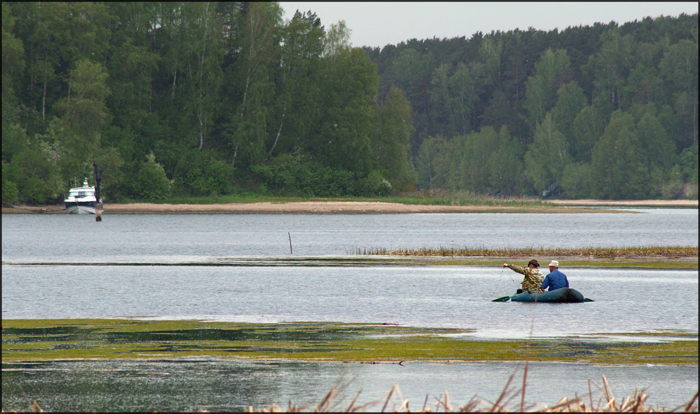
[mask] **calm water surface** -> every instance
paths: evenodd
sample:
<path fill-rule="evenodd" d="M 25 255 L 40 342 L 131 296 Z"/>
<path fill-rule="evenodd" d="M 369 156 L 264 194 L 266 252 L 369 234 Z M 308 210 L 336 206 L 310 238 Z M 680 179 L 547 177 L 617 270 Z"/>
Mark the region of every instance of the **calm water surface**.
<path fill-rule="evenodd" d="M 3 409 L 26 409 L 26 397 L 39 402 L 43 409 L 57 411 L 150 411 L 243 410 L 249 406 L 266 407 L 274 402 L 286 410 L 288 402 L 317 405 L 334 384 L 341 380 L 343 404 L 345 408 L 360 390 L 359 404 L 382 400 L 369 411 L 379 411 L 387 397 L 387 393 L 395 383 L 413 411 L 421 409 L 426 401 L 431 407 L 447 390 L 452 407 L 465 406 L 473 396 L 493 402 L 503 390 L 510 375 L 515 373 L 513 386 L 519 388 L 522 384 L 523 364 L 503 362 L 437 364 L 424 362 L 398 364 L 347 364 L 331 362 L 249 362 L 210 360 L 150 361 L 87 361 L 38 363 L 23 367 L 3 365 Z M 613 367 L 581 364 L 531 363 L 528 368 L 526 402 L 553 405 L 562 398 L 580 396 L 589 407 L 589 379 L 593 381 L 593 405 L 604 406 L 605 398 L 595 385 L 602 387 L 602 375 L 606 377 L 617 401 L 634 394 L 635 389 L 645 388 L 648 396 L 647 405 L 672 409 L 689 401 L 697 388 L 697 367 L 645 366 Z M 516 408 L 521 400 L 518 396 L 508 405 Z M 397 408 L 402 404 L 396 399 L 388 406 Z"/>
<path fill-rule="evenodd" d="M 94 216 L 37 215 L 2 215 L 2 319 L 130 317 L 258 322 L 315 321 L 394 323 L 413 326 L 473 328 L 472 339 L 491 338 L 555 337 L 605 333 L 613 341 L 615 333 L 671 330 L 698 333 L 698 271 L 680 271 L 572 268 L 561 264 L 573 287 L 596 302 L 558 305 L 490 302 L 493 298 L 513 293 L 522 279 L 508 269 L 483 267 L 422 267 L 94 266 L 89 263 L 164 262 L 195 258 L 205 261 L 235 257 L 341 256 L 372 248 L 461 248 L 679 246 L 698 246 L 698 210 L 653 209 L 636 214 L 426 214 L 395 215 L 106 215 L 102 223 L 94 223 Z M 166 361 L 54 362 L 30 365 L 3 365 L 3 409 L 24 407 L 23 392 L 53 410 L 149 410 L 236 409 L 275 403 L 318 401 L 343 373 L 355 379 L 347 398 L 361 388 L 366 402 L 380 397 L 396 382 L 413 409 L 422 407 L 426 394 L 431 395 L 429 404 L 447 390 L 454 404 L 466 404 L 473 395 L 494 400 L 518 365 L 512 363 L 372 365 L 322 363 L 252 363 L 213 361 Z M 617 397 L 632 395 L 635 387 L 649 387 L 650 402 L 672 408 L 689 400 L 698 387 L 698 367 L 650 366 L 621 367 L 572 364 L 533 364 L 528 379 L 531 400 L 552 404 L 562 397 L 588 392 L 587 378 L 599 383 L 604 373 Z"/>
<path fill-rule="evenodd" d="M 290 236 L 295 256 L 354 255 L 358 250 L 377 248 L 480 248 L 563 247 L 698 246 L 698 209 L 648 209 L 636 214 L 461 214 L 289 215 L 278 214 L 224 215 L 105 215 L 102 222 L 96 223 L 91 215 L 3 215 L 2 236 L 2 261 L 29 260 L 57 260 L 68 261 L 115 260 L 162 256 L 170 257 L 193 256 L 281 256 L 290 254 Z"/>
<path fill-rule="evenodd" d="M 540 304 L 491 302 L 494 298 L 514 293 L 521 280 L 518 274 L 501 267 L 293 267 L 135 266 L 42 266 L 4 265 L 3 269 L 2 314 L 5 319 L 139 317 L 166 319 L 197 319 L 245 322 L 322 321 L 388 323 L 416 326 L 475 329 L 475 336 L 502 338 L 527 338 L 532 327 L 534 336 L 570 336 L 579 334 L 663 330 L 698 331 L 698 272 L 683 271 L 563 268 L 572 286 L 596 301 L 582 304 Z"/>

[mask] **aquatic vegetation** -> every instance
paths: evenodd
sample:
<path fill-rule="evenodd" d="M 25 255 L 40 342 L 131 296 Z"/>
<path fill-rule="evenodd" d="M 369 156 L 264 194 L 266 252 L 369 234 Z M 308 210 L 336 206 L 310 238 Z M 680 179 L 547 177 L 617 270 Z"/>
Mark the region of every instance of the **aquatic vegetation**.
<path fill-rule="evenodd" d="M 627 341 L 604 341 L 598 336 L 557 339 L 483 341 L 471 340 L 467 329 L 425 328 L 378 324 L 304 322 L 260 324 L 222 322 L 141 320 L 127 319 L 74 319 L 70 320 L 3 320 L 2 357 L 4 362 L 78 359 L 144 359 L 202 357 L 270 360 L 335 361 L 353 363 L 402 363 L 408 361 L 521 361 L 526 357 L 533 361 L 553 361 L 608 364 L 631 364 L 658 363 L 678 365 L 693 365 L 698 363 L 698 346 L 697 335 L 670 337 L 664 336 L 639 334 Z"/>
<path fill-rule="evenodd" d="M 401 249 L 390 250 L 383 248 L 375 248 L 358 250 L 357 254 L 374 255 L 419 256 L 471 256 L 494 257 L 528 257 L 533 256 L 566 257 L 604 258 L 615 259 L 668 258 L 672 259 L 683 258 L 698 258 L 698 247 L 653 247 L 626 247 L 622 248 L 608 247 L 564 248 L 515 248 L 497 249 L 475 248 L 439 248 Z"/>
<path fill-rule="evenodd" d="M 403 364 L 413 361 L 525 361 L 521 388 L 516 388 L 515 371 L 508 379 L 502 393 L 493 401 L 475 397 L 462 407 L 451 404 L 448 391 L 431 403 L 427 395 L 423 407 L 410 407 L 396 384 L 379 400 L 358 404 L 361 390 L 350 401 L 342 394 L 348 387 L 339 380 L 317 404 L 305 405 L 289 404 L 284 410 L 275 404 L 264 407 L 248 407 L 248 412 L 353 411 L 373 411 L 424 412 L 433 411 L 494 412 L 524 411 L 553 412 L 697 411 L 697 393 L 687 404 L 667 410 L 647 405 L 645 390 L 635 390 L 634 395 L 621 400 L 614 397 L 604 376 L 602 387 L 589 379 L 588 395 L 563 398 L 551 406 L 525 403 L 528 363 L 536 361 L 555 361 L 600 364 L 636 364 L 697 365 L 698 351 L 697 333 L 667 331 L 629 334 L 636 337 L 617 341 L 605 341 L 600 334 L 564 339 L 540 339 L 501 341 L 469 340 L 470 330 L 442 328 L 422 328 L 385 324 L 308 322 L 263 324 L 220 322 L 126 319 L 63 319 L 59 320 L 3 320 L 2 345 L 2 363 L 55 360 L 86 359 L 137 359 L 156 360 L 207 357 L 225 359 L 268 360 L 335 361 L 350 363 Z M 43 411 L 37 402 L 28 406 L 30 411 Z M 594 402 L 593 388 L 597 388 L 602 397 Z M 531 400 L 537 400 L 537 396 L 527 396 Z"/>
<path fill-rule="evenodd" d="M 371 256 L 394 256 L 416 258 L 450 258 L 456 260 L 448 264 L 471 265 L 499 265 L 503 259 L 528 259 L 533 257 L 566 258 L 568 266 L 609 267 L 652 268 L 685 268 L 698 269 L 698 247 L 652 246 L 649 247 L 622 247 L 550 248 L 514 248 L 498 249 L 476 248 L 435 248 L 401 249 L 372 248 L 356 249 L 355 254 Z"/>

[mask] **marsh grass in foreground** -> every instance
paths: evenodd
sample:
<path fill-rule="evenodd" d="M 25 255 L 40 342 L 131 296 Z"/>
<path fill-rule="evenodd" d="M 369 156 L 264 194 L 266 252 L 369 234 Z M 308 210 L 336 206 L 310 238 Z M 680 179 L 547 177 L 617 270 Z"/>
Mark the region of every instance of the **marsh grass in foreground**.
<path fill-rule="evenodd" d="M 403 398 L 396 383 L 381 399 L 360 405 L 357 404 L 361 391 L 356 394 L 353 400 L 348 403 L 342 393 L 348 384 L 342 382 L 342 377 L 322 399 L 317 405 L 298 406 L 289 401 L 286 411 L 276 404 L 263 408 L 248 407 L 247 412 L 300 412 L 304 411 L 323 412 L 355 412 L 368 410 L 375 411 L 386 412 L 387 408 L 391 412 L 461 412 L 697 412 L 698 391 L 686 404 L 670 409 L 659 408 L 646 405 L 647 396 L 644 390 L 635 389 L 633 396 L 627 397 L 620 401 L 616 400 L 605 377 L 602 376 L 602 387 L 588 379 L 588 393 L 581 397 L 564 397 L 552 406 L 525 403 L 528 363 L 525 364 L 521 388 L 515 387 L 513 381 L 517 370 L 510 375 L 503 390 L 494 402 L 475 397 L 463 406 L 452 406 L 447 391 L 428 406 L 429 398 L 428 394 L 421 409 L 410 409 L 408 400 Z M 595 404 L 592 387 L 596 387 L 602 395 Z"/>

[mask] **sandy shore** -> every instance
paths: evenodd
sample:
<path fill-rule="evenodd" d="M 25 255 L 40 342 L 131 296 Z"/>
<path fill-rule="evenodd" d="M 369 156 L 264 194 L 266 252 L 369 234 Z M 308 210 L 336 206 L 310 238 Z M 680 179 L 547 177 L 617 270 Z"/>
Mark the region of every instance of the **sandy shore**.
<path fill-rule="evenodd" d="M 636 206 L 675 207 L 698 208 L 698 200 L 653 200 L 631 201 L 569 200 L 550 200 L 556 206 L 530 207 L 479 206 L 414 205 L 380 202 L 342 201 L 265 202 L 251 203 L 207 204 L 161 204 L 145 203 L 123 204 L 104 204 L 104 214 L 142 214 L 149 213 L 164 214 L 171 213 L 210 214 L 214 213 L 227 214 L 251 214 L 255 213 L 270 214 L 274 213 L 283 214 L 389 214 L 412 213 L 477 213 L 481 212 L 500 213 L 551 213 L 610 212 L 608 210 L 581 208 L 590 206 L 605 207 L 632 207 Z M 65 214 L 65 208 L 59 204 L 55 206 L 18 206 L 2 208 L 2 214 L 19 213 L 44 213 Z"/>

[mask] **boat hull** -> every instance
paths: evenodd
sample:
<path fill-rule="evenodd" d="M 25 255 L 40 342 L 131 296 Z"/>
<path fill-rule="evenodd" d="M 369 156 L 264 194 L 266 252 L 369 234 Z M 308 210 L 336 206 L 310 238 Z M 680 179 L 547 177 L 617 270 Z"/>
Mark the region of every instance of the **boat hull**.
<path fill-rule="evenodd" d="M 568 288 L 562 288 L 542 293 L 522 293 L 510 298 L 511 301 L 520 302 L 558 303 L 577 303 L 586 301 L 581 293 L 574 289 Z"/>
<path fill-rule="evenodd" d="M 96 202 L 92 201 L 93 202 L 65 202 L 66 210 L 68 214 L 95 214 L 95 210 Z"/>

